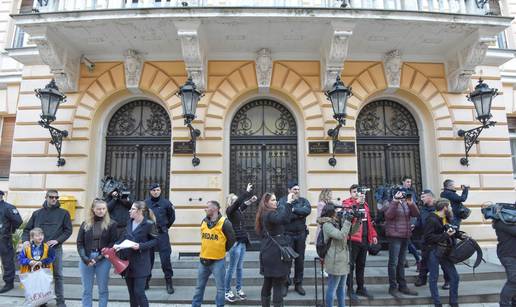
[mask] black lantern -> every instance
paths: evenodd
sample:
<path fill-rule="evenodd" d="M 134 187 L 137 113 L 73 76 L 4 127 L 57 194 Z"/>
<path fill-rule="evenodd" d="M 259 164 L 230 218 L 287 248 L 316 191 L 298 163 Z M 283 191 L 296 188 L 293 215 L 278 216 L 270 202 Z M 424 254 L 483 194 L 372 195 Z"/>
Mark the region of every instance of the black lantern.
<path fill-rule="evenodd" d="M 347 102 L 348 98 L 352 96 L 352 91 L 351 87 L 346 87 L 342 81 L 341 82 L 340 76 L 337 76 L 336 81 L 333 85 L 331 89 L 325 93 L 326 97 L 331 103 L 333 108 L 334 116 L 338 123 L 336 127 L 328 130 L 327 134 L 331 137 L 333 141 L 333 145 L 332 158 L 331 157 L 328 162 L 333 168 L 337 163 L 335 156 L 335 149 L 338 139 L 340 129 L 345 123 L 346 110 Z"/>
<path fill-rule="evenodd" d="M 482 126 L 471 129 L 467 131 L 461 130 L 458 131 L 458 135 L 464 138 L 465 148 L 465 157 L 460 159 L 460 163 L 465 166 L 469 166 L 468 154 L 473 145 L 479 143 L 478 138 L 483 130 L 495 125 L 496 121 L 489 121 L 492 116 L 491 113 L 491 106 L 493 98 L 498 95 L 498 89 L 492 89 L 481 79 L 479 79 L 478 83 L 473 92 L 466 96 L 474 105 L 477 115 L 476 119 L 481 122 Z"/>
<path fill-rule="evenodd" d="M 42 113 L 40 116 L 41 119 L 38 123 L 43 127 L 49 130 L 51 137 L 50 143 L 54 145 L 58 153 L 58 159 L 57 166 L 59 167 L 65 165 L 65 159 L 61 158 L 62 139 L 68 137 L 68 132 L 65 130 L 60 130 L 50 125 L 56 118 L 56 113 L 61 103 L 66 101 L 66 96 L 60 92 L 53 79 L 42 89 L 35 89 L 36 97 L 41 100 Z"/>
<path fill-rule="evenodd" d="M 194 167 L 200 165 L 200 159 L 196 157 L 196 140 L 201 134 L 200 130 L 193 127 L 191 123 L 196 117 L 196 111 L 197 105 L 201 97 L 205 96 L 201 91 L 197 90 L 196 86 L 191 77 L 189 77 L 185 84 L 179 88 L 177 95 L 180 97 L 183 109 L 183 113 L 184 121 L 185 125 L 189 128 L 191 139 L 190 143 L 191 143 L 194 158 L 192 160 L 192 164 Z"/>

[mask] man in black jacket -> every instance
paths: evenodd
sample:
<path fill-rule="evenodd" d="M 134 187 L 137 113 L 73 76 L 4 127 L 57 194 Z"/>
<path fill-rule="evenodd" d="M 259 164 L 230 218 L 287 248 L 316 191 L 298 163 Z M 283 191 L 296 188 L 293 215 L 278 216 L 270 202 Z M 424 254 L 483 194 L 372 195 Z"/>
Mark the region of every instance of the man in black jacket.
<path fill-rule="evenodd" d="M 12 241 L 12 235 L 22 223 L 22 219 L 16 207 L 8 203 L 3 200 L 4 192 L 0 190 L 0 255 L 4 272 L 3 277 L 4 283 L 4 287 L 0 289 L 0 293 L 4 293 L 14 288 L 15 270 L 14 256 L 15 254 Z"/>
<path fill-rule="evenodd" d="M 122 237 L 126 229 L 127 224 L 129 219 L 129 210 L 131 209 L 132 203 L 127 194 L 122 194 L 117 188 L 108 194 L 105 200 L 107 203 L 108 209 L 111 219 L 117 222 L 117 234 L 118 238 Z"/>
<path fill-rule="evenodd" d="M 426 262 L 429 273 L 429 287 L 435 307 L 442 307 L 438 290 L 437 283 L 439 275 L 439 264 L 448 276 L 450 284 L 449 297 L 449 302 L 452 307 L 458 307 L 458 296 L 459 276 L 453 263 L 447 257 L 447 252 L 453 243 L 452 239 L 455 234 L 455 229 L 444 227 L 449 223 L 446 212 L 448 210 L 449 201 L 445 199 L 439 199 L 435 204 L 435 212 L 429 214 L 426 220 L 424 228 L 424 252 L 428 254 Z"/>
<path fill-rule="evenodd" d="M 45 240 L 49 247 L 54 248 L 56 257 L 53 265 L 53 274 L 54 278 L 57 307 L 62 307 L 66 306 L 64 297 L 63 278 L 63 253 L 62 244 L 72 235 L 72 225 L 69 212 L 60 208 L 58 191 L 50 188 L 46 193 L 45 201 L 42 208 L 34 211 L 23 231 L 22 239 L 24 248 L 29 245 L 30 231 L 37 227 L 41 228 L 44 233 Z"/>
<path fill-rule="evenodd" d="M 295 291 L 301 295 L 305 295 L 306 293 L 302 286 L 304 267 L 304 258 L 306 246 L 306 239 L 308 234 L 308 230 L 306 224 L 306 218 L 311 212 L 311 208 L 310 204 L 306 198 L 300 197 L 300 188 L 297 181 L 288 181 L 288 194 L 293 193 L 294 195 L 294 200 L 292 203 L 292 212 L 289 224 L 285 225 L 285 234 L 290 237 L 290 240 L 292 247 L 299 255 L 295 260 L 294 266 L 295 270 L 294 279 Z M 283 196 L 279 201 L 279 206 L 284 205 L 287 201 L 287 196 Z M 288 292 L 288 284 L 285 290 Z"/>
<path fill-rule="evenodd" d="M 495 229 L 498 241 L 497 250 L 497 255 L 499 258 L 506 271 L 507 280 L 500 294 L 500 307 L 507 307 L 516 306 L 516 255 L 514 251 L 516 248 L 516 224 L 506 224 L 499 220 L 495 220 L 492 227 Z"/>
<path fill-rule="evenodd" d="M 453 214 L 453 219 L 450 223 L 456 226 L 460 227 L 461 221 L 461 217 L 460 210 L 463 205 L 462 203 L 466 201 L 468 196 L 469 186 L 461 185 L 462 192 L 460 196 L 457 193 L 455 187 L 455 182 L 450 179 L 446 179 L 443 183 L 443 190 L 440 195 L 442 198 L 446 198 L 450 201 Z"/>
<path fill-rule="evenodd" d="M 157 182 L 149 186 L 150 196 L 145 201 L 148 208 L 151 209 L 155 216 L 158 233 L 158 244 L 155 248 L 154 252 L 151 253 L 151 272 L 153 267 L 155 258 L 155 251 L 159 252 L 161 263 L 161 267 L 164 274 L 166 285 L 167 294 L 173 294 L 174 290 L 172 280 L 173 273 L 170 256 L 171 254 L 171 248 L 169 235 L 168 231 L 175 221 L 175 210 L 171 202 L 161 195 L 161 187 Z M 147 278 L 146 289 L 148 289 L 150 280 L 152 276 L 152 271 L 151 275 Z"/>

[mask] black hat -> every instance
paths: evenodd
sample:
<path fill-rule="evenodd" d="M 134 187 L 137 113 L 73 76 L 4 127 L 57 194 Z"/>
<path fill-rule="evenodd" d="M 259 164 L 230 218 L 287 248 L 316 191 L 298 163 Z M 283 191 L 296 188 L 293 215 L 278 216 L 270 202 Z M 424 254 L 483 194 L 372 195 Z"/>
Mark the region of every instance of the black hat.
<path fill-rule="evenodd" d="M 298 184 L 297 180 L 289 180 L 287 185 L 288 189 L 292 189 L 294 186 L 298 186 Z"/>
<path fill-rule="evenodd" d="M 152 189 L 160 188 L 160 184 L 158 183 L 154 183 L 149 186 L 149 190 L 154 190 Z"/>
<path fill-rule="evenodd" d="M 434 194 L 430 189 L 426 189 L 422 191 L 422 194 L 429 194 L 433 196 L 434 196 Z"/>
<path fill-rule="evenodd" d="M 1 196 L 5 195 L 4 191 L 1 191 L 0 189 L 0 196 Z"/>

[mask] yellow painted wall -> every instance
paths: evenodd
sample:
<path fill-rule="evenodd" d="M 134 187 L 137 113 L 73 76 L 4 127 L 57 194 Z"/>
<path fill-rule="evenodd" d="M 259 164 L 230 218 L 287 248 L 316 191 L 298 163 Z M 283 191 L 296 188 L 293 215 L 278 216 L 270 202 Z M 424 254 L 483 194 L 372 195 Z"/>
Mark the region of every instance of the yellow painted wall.
<path fill-rule="evenodd" d="M 99 131 L 109 122 L 107 116 L 115 106 L 132 97 L 146 97 L 162 104 L 170 114 L 172 126 L 172 141 L 189 139 L 188 130 L 184 127 L 180 100 L 174 95 L 178 87 L 186 81 L 185 64 L 177 62 L 145 62 L 140 83 L 141 93 L 131 93 L 125 87 L 123 63 L 97 63 L 94 71 L 81 70 L 80 88 L 78 93 L 68 93 L 68 101 L 57 113 L 56 127 L 69 130 L 70 135 L 63 143 L 63 157 L 68 161 L 62 169 L 55 166 L 55 149 L 48 144 L 48 132 L 37 125 L 40 105 L 33 93 L 34 88 L 43 87 L 51 77 L 46 69 L 25 68 L 20 92 L 13 150 L 9 200 L 19 207 L 24 215 L 41 205 L 45 189 L 56 188 L 64 195 L 74 195 L 79 201 L 76 226 L 82 221 L 85 209 L 98 192 L 98 182 L 103 175 L 103 137 Z M 495 236 L 489 226 L 481 220 L 479 206 L 486 200 L 515 200 L 504 105 L 502 99 L 495 100 L 493 113 L 499 124 L 481 135 L 481 143 L 473 148 L 470 167 L 462 167 L 458 161 L 463 155 L 463 143 L 455 131 L 476 125 L 473 108 L 463 95 L 447 93 L 444 66 L 439 64 L 403 63 L 400 89 L 394 92 L 387 90 L 382 62 L 346 62 L 342 75 L 344 82 L 352 86 L 354 95 L 349 101 L 346 125 L 341 131 L 341 140 L 355 140 L 355 121 L 361 108 L 368 102 L 377 98 L 395 98 L 407 104 L 425 128 L 422 135 L 425 172 L 425 184 L 437 191 L 444 178 L 451 178 L 461 183 L 470 184 L 472 188 L 467 204 L 474 208 L 472 217 L 466 221 L 464 228 L 481 240 L 492 240 Z M 244 101 L 259 96 L 254 61 L 209 61 L 208 66 L 208 83 L 205 97 L 200 101 L 194 126 L 202 131 L 197 149 L 201 164 L 195 168 L 191 165 L 191 155 L 172 154 L 170 198 L 177 208 L 177 221 L 171 232 L 172 242 L 181 250 L 198 250 L 198 225 L 204 213 L 202 209 L 206 200 L 215 199 L 223 202 L 229 182 L 227 126 L 237 107 Z M 274 61 L 270 96 L 289 106 L 298 118 L 298 126 L 304 129 L 298 133 L 304 138 L 300 152 L 307 152 L 308 140 L 329 140 L 326 131 L 335 125 L 331 107 L 320 88 L 319 61 Z M 328 165 L 328 155 L 307 155 L 305 159 L 300 159 L 300 181 L 305 194 L 315 208 L 318 195 L 322 188 L 333 188 L 336 197 L 348 197 L 347 188 L 358 180 L 356 155 L 337 155 L 338 165 L 334 168 Z M 497 70 L 485 70 L 483 74 L 491 86 L 501 88 Z M 313 231 L 316 214 L 315 209 L 309 219 Z M 74 235 L 68 243 L 76 241 Z"/>

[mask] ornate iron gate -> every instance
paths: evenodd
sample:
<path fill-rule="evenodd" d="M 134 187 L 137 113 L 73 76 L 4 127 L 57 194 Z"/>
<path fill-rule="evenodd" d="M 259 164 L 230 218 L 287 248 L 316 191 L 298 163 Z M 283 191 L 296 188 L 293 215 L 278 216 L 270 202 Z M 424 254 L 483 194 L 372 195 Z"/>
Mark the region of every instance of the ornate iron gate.
<path fill-rule="evenodd" d="M 170 119 L 166 111 L 159 105 L 153 102 L 144 100 L 137 100 L 124 105 L 114 114 L 110 121 L 106 138 L 106 148 L 105 175 L 109 175 L 126 184 L 133 197 L 138 200 L 142 200 L 148 195 L 147 188 L 151 183 L 159 183 L 163 188 L 163 193 L 167 198 L 169 194 L 170 150 L 171 130 Z"/>
<path fill-rule="evenodd" d="M 287 181 L 298 179 L 297 160 L 297 126 L 291 113 L 283 105 L 271 100 L 257 100 L 244 105 L 236 114 L 231 126 L 230 163 L 230 192 L 238 194 L 243 193 L 248 183 L 254 184 L 256 196 L 260 198 L 264 192 L 273 192 L 278 199 L 287 193 Z M 257 206 L 253 205 L 244 212 L 244 218 L 247 230 L 251 237 L 253 248 L 257 247 L 256 243 L 258 239 L 254 229 Z"/>
<path fill-rule="evenodd" d="M 357 139 L 359 183 L 371 188 L 371 192 L 367 196 L 368 203 L 372 204 L 372 208 L 376 213 L 376 202 L 373 197 L 377 186 L 399 184 L 404 176 L 411 176 L 415 190 L 418 194 L 422 189 L 419 148 L 419 139 L 417 125 L 413 117 L 407 109 L 395 102 L 387 100 L 373 102 L 364 107 L 357 118 Z"/>

